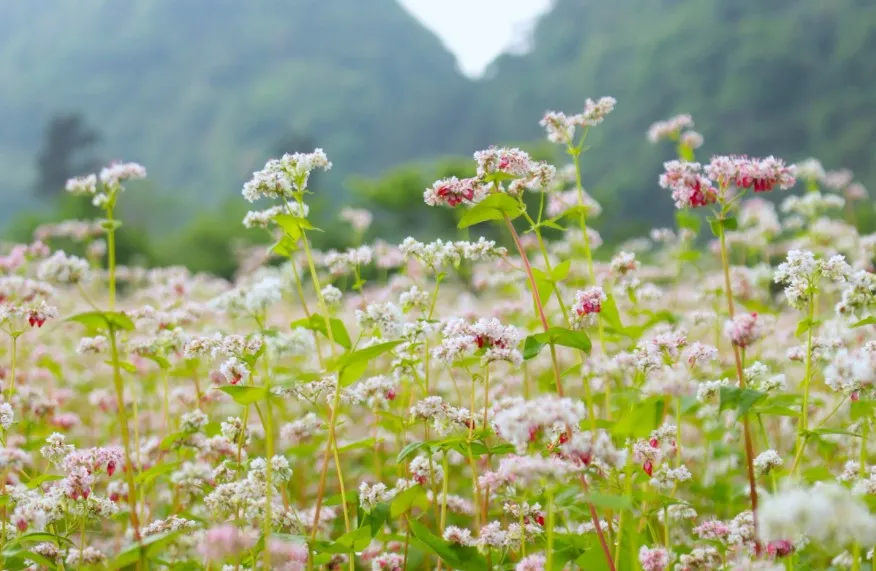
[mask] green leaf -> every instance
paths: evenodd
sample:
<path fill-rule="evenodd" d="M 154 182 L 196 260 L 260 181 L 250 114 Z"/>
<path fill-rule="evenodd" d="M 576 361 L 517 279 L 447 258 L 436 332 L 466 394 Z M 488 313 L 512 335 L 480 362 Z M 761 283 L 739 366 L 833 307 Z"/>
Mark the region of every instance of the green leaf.
<path fill-rule="evenodd" d="M 495 171 L 495 172 L 488 174 L 483 177 L 483 182 L 487 184 L 491 184 L 495 182 L 503 182 L 515 180 L 520 177 L 513 174 L 501 171 Z"/>
<path fill-rule="evenodd" d="M 799 412 L 788 407 L 773 405 L 769 405 L 765 406 L 756 406 L 751 409 L 751 412 L 761 415 L 772 416 L 779 416 L 798 417 L 800 413 Z"/>
<path fill-rule="evenodd" d="M 55 543 L 60 542 L 71 546 L 75 544 L 69 539 L 63 536 L 57 535 L 47 532 L 33 532 L 31 533 L 27 533 L 12 540 L 7 544 L 7 548 L 14 545 L 26 543 L 41 543 L 48 542 Z"/>
<path fill-rule="evenodd" d="M 48 370 L 56 377 L 61 378 L 63 375 L 63 371 L 59 363 L 52 358 L 49 354 L 42 354 L 37 361 L 38 365 Z"/>
<path fill-rule="evenodd" d="M 476 548 L 452 545 L 435 535 L 426 527 L 412 519 L 409 523 L 412 535 L 419 547 L 434 554 L 440 558 L 452 569 L 463 571 L 486 571 L 487 565 L 485 558 Z"/>
<path fill-rule="evenodd" d="M 795 332 L 795 336 L 799 337 L 810 330 L 810 329 L 818 326 L 822 322 L 819 320 L 806 318 L 798 322 L 797 327 Z"/>
<path fill-rule="evenodd" d="M 298 250 L 297 240 L 287 235 L 283 235 L 271 248 L 271 251 L 281 256 L 292 257 L 294 253 Z"/>
<path fill-rule="evenodd" d="M 876 317 L 873 316 L 869 316 L 865 318 L 858 321 L 851 325 L 851 328 L 856 328 L 868 325 L 876 324 Z"/>
<path fill-rule="evenodd" d="M 34 489 L 38 487 L 47 482 L 55 481 L 63 479 L 63 476 L 52 474 L 42 474 L 42 475 L 32 478 L 26 482 L 27 488 Z"/>
<path fill-rule="evenodd" d="M 585 219 L 589 217 L 591 213 L 591 208 L 586 205 L 578 204 L 570 207 L 561 214 L 552 220 L 558 220 L 564 218 L 570 218 L 579 219 L 583 216 Z"/>
<path fill-rule="evenodd" d="M 354 442 L 345 445 L 338 448 L 338 453 L 346 452 L 352 450 L 363 448 L 370 448 L 374 447 L 376 443 L 383 442 L 383 439 L 376 439 L 373 437 L 369 437 L 364 439 Z"/>
<path fill-rule="evenodd" d="M 679 261 L 686 262 L 696 262 L 702 257 L 702 253 L 698 250 L 688 250 L 681 252 L 678 256 Z"/>
<path fill-rule="evenodd" d="M 852 400 L 850 406 L 851 419 L 854 421 L 864 418 L 868 418 L 872 415 L 874 407 L 874 401 L 864 399 L 856 400 Z"/>
<path fill-rule="evenodd" d="M 709 218 L 709 222 L 712 233 L 716 236 L 720 236 L 723 228 L 723 231 L 732 231 L 738 229 L 738 224 L 736 218 L 732 217 L 722 219 L 714 218 Z"/>
<path fill-rule="evenodd" d="M 720 389 L 720 405 L 719 410 L 736 410 L 740 415 L 744 415 L 758 402 L 767 397 L 766 393 L 747 388 L 743 389 L 738 387 L 721 386 Z"/>
<path fill-rule="evenodd" d="M 157 477 L 170 472 L 176 469 L 180 463 L 179 461 L 173 461 L 164 463 L 157 464 L 151 467 L 147 470 L 137 475 L 136 480 L 137 484 L 148 484 Z"/>
<path fill-rule="evenodd" d="M 625 496 L 617 495 L 594 493 L 589 493 L 584 496 L 584 501 L 588 502 L 599 508 L 603 508 L 618 511 L 631 509 L 633 504 L 631 498 Z"/>
<path fill-rule="evenodd" d="M 606 557 L 602 550 L 597 548 L 592 548 L 576 559 L 575 563 L 581 570 L 585 569 L 589 571 L 608 571 L 611 569 L 608 564 Z"/>
<path fill-rule="evenodd" d="M 165 370 L 170 369 L 172 365 L 169 360 L 161 356 L 155 355 L 144 355 L 144 357 L 151 360 L 157 364 L 161 369 Z"/>
<path fill-rule="evenodd" d="M 281 214 L 274 217 L 274 222 L 283 229 L 287 236 L 296 241 L 300 238 L 304 230 L 319 230 L 311 225 L 307 219 L 289 214 Z"/>
<path fill-rule="evenodd" d="M 253 386 L 235 385 L 219 386 L 220 390 L 231 396 L 234 401 L 241 405 L 246 406 L 265 399 L 268 393 L 267 387 L 261 386 L 257 387 Z"/>
<path fill-rule="evenodd" d="M 608 293 L 605 300 L 602 304 L 599 316 L 608 326 L 619 332 L 624 332 L 624 327 L 621 321 L 618 309 L 614 297 Z"/>
<path fill-rule="evenodd" d="M 99 331 L 109 329 L 131 331 L 135 329 L 135 326 L 131 319 L 121 312 L 109 312 L 92 311 L 81 313 L 70 317 L 65 320 L 79 323 L 85 326 L 88 330 Z"/>
<path fill-rule="evenodd" d="M 503 220 L 506 216 L 510 221 L 520 216 L 523 212 L 518 201 L 507 194 L 501 193 L 488 195 L 485 199 L 468 209 L 462 217 L 458 224 L 458 228 L 463 229 L 482 222 L 493 220 Z"/>
<path fill-rule="evenodd" d="M 547 304 L 554 290 L 554 284 L 552 278 L 543 271 L 536 268 L 532 268 L 533 276 L 536 285 L 536 289 L 538 293 L 539 299 L 543 305 Z"/>
<path fill-rule="evenodd" d="M 851 436 L 859 438 L 862 436 L 856 433 L 841 429 L 829 428 L 820 428 L 810 431 L 809 430 L 809 434 L 818 436 L 825 435 L 840 435 Z"/>
<path fill-rule="evenodd" d="M 129 373 L 136 373 L 137 369 L 135 365 L 127 361 L 119 361 L 118 363 L 119 367 Z M 113 362 L 110 360 L 104 360 L 105 364 L 112 366 Z"/>
<path fill-rule="evenodd" d="M 359 518 L 359 528 L 370 527 L 372 538 L 378 534 L 383 528 L 390 515 L 390 507 L 388 503 L 383 502 L 375 505 L 370 512 L 362 513 Z"/>
<path fill-rule="evenodd" d="M 569 274 L 571 267 L 571 260 L 567 259 L 560 263 L 552 269 L 551 275 L 554 282 L 558 282 L 563 280 L 567 278 Z"/>
<path fill-rule="evenodd" d="M 382 354 L 391 350 L 403 342 L 401 341 L 393 341 L 375 345 L 346 354 L 338 360 L 336 367 L 339 371 L 339 381 L 342 386 L 348 386 L 359 379 L 364 373 L 369 363 L 374 359 Z"/>
<path fill-rule="evenodd" d="M 428 448 L 431 442 L 415 442 L 407 445 L 400 451 L 397 457 L 397 463 L 401 464 L 404 460 L 413 455 L 422 448 Z"/>
<path fill-rule="evenodd" d="M 56 564 L 44 556 L 34 552 L 25 550 L 7 550 L 2 551 L 3 565 L 4 571 L 19 571 L 28 568 L 27 560 L 37 563 L 43 568 L 50 569 L 57 569 Z"/>
<path fill-rule="evenodd" d="M 647 436 L 662 423 L 666 403 L 662 396 L 654 396 L 638 403 L 619 420 L 612 429 L 613 434 L 620 437 L 643 438 Z"/>
<path fill-rule="evenodd" d="M 351 531 L 340 536 L 334 543 L 348 549 L 345 551 L 361 551 L 367 547 L 370 543 L 372 538 L 372 534 L 370 526 L 364 526 Z"/>
<path fill-rule="evenodd" d="M 553 344 L 578 349 L 585 352 L 589 352 L 591 348 L 591 342 L 587 334 L 582 331 L 574 331 L 569 329 L 557 327 L 552 327 L 547 331 L 533 335 L 527 336 L 524 342 L 523 356 L 525 360 L 531 359 L 538 355 L 542 348 L 548 344 Z"/>
<path fill-rule="evenodd" d="M 352 348 L 352 343 L 343 321 L 337 318 L 330 318 L 329 321 L 334 342 L 346 349 Z M 311 315 L 310 319 L 306 318 L 291 323 L 290 327 L 295 328 L 299 327 L 310 330 L 319 332 L 328 338 L 328 330 L 327 330 L 324 317 L 320 315 Z"/>
<path fill-rule="evenodd" d="M 189 438 L 190 434 L 182 432 L 179 432 L 170 434 L 163 439 L 158 447 L 162 450 L 170 450 L 177 442 L 185 440 Z"/>
<path fill-rule="evenodd" d="M 115 570 L 121 569 L 136 564 L 140 558 L 141 550 L 145 552 L 145 558 L 150 559 L 153 554 L 162 552 L 167 545 L 183 532 L 183 530 L 174 531 L 150 536 L 143 538 L 139 544 L 135 544 L 120 553 L 110 564 L 110 569 Z"/>
<path fill-rule="evenodd" d="M 686 210 L 676 210 L 676 220 L 679 228 L 690 230 L 695 233 L 699 233 L 701 226 L 701 218 Z"/>
<path fill-rule="evenodd" d="M 425 491 L 421 486 L 414 486 L 405 490 L 392 499 L 390 512 L 391 518 L 396 519 L 401 515 L 410 511 L 414 506 L 426 511 L 430 505 Z"/>

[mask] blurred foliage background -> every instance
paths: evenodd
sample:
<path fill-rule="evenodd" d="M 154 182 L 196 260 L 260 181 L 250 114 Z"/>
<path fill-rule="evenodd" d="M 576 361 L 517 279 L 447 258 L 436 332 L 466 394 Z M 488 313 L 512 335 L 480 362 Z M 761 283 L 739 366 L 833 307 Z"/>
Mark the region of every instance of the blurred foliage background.
<path fill-rule="evenodd" d="M 323 146 L 336 167 L 316 180 L 312 212 L 318 223 L 335 225 L 321 236 L 323 247 L 344 247 L 351 235 L 335 228 L 340 204 L 372 208 L 376 219 L 369 236 L 395 241 L 411 234 L 423 239 L 454 233 L 454 213 L 424 207 L 421 191 L 442 175 L 471 173 L 471 152 L 492 144 L 518 144 L 543 157 L 562 159 L 544 140 L 537 122 L 547 108 L 577 113 L 585 98 L 611 94 L 619 100 L 616 111 L 592 134 L 591 149 L 584 157 L 585 186 L 605 207 L 598 226 L 607 240 L 620 240 L 670 220 L 673 204 L 655 185 L 662 161 L 672 157 L 672 147 L 649 145 L 644 134 L 651 122 L 678 113 L 691 113 L 706 141 L 699 158 L 715 153 L 775 154 L 793 162 L 815 155 L 830 169 L 849 167 L 868 188 L 876 188 L 876 5 L 869 0 L 557 0 L 535 28 L 528 53 L 500 56 L 481 79 L 469 79 L 459 72 L 452 53 L 394 0 L 186 0 L 78 0 L 74 2 L 3 2 L 0 12 L 0 221 L 7 239 L 27 240 L 38 222 L 94 216 L 86 206 L 63 195 L 63 181 L 116 158 L 144 163 L 151 176 L 124 196 L 125 241 L 120 254 L 151 264 L 182 264 L 227 275 L 234 271 L 233 245 L 262 240 L 264 234 L 244 229 L 239 222 L 250 206 L 238 195 L 242 183 L 271 156 Z"/>

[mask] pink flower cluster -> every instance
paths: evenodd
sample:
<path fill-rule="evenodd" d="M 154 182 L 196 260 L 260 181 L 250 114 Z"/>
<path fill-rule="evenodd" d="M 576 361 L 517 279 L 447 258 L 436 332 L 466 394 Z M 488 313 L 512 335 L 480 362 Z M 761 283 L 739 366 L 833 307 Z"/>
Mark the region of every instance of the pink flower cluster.
<path fill-rule="evenodd" d="M 726 325 L 725 331 L 728 337 L 734 345 L 743 348 L 750 346 L 763 336 L 763 328 L 762 324 L 758 319 L 758 314 L 754 312 L 749 314 L 738 314 L 732 321 L 728 321 Z"/>
<path fill-rule="evenodd" d="M 783 161 L 772 156 L 764 158 L 753 158 L 732 155 L 713 157 L 711 161 L 705 168 L 700 163 L 672 160 L 664 164 L 664 172 L 659 179 L 659 183 L 662 188 L 670 189 L 677 208 L 694 208 L 715 203 L 720 195 L 714 183 L 722 190 L 732 186 L 738 189 L 752 188 L 756 192 L 769 192 L 775 188 L 788 189 L 796 183 L 794 166 L 785 165 Z"/>
<path fill-rule="evenodd" d="M 703 167 L 698 163 L 673 160 L 664 164 L 665 172 L 659 177 L 659 183 L 662 188 L 672 190 L 672 197 L 677 208 L 693 208 L 710 205 L 717 201 L 717 192 L 709 179 L 701 173 Z"/>
<path fill-rule="evenodd" d="M 464 202 L 476 202 L 484 197 L 487 189 L 476 179 L 472 178 L 459 179 L 456 177 L 450 177 L 450 178 L 438 180 L 431 187 L 426 189 L 424 193 L 424 200 L 427 205 L 434 206 L 445 204 L 451 207 L 455 207 Z"/>
<path fill-rule="evenodd" d="M 731 185 L 739 189 L 748 188 L 753 188 L 754 192 L 770 192 L 777 186 L 782 189 L 788 189 L 796 183 L 794 166 L 786 166 L 783 161 L 772 156 L 764 158 L 752 158 L 732 155 L 713 157 L 710 163 L 705 168 L 706 174 L 724 188 Z"/>

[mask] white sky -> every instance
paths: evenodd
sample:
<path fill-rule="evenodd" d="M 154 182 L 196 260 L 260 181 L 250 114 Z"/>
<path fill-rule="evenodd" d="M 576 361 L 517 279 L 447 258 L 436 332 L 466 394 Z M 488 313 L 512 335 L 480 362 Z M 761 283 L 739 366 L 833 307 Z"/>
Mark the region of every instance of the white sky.
<path fill-rule="evenodd" d="M 521 46 L 538 17 L 550 7 L 551 0 L 398 0 L 404 7 L 441 38 L 443 42 L 456 56 L 462 71 L 469 76 L 476 77 L 482 74 L 490 62 L 503 52 Z"/>

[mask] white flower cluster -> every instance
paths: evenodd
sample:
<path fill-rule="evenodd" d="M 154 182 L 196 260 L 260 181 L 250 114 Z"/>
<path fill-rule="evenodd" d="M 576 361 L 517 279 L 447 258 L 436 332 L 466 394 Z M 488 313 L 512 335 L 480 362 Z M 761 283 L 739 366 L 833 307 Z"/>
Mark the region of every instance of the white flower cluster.
<path fill-rule="evenodd" d="M 284 214 L 289 214 L 298 218 L 306 218 L 309 213 L 309 208 L 307 204 L 296 202 L 292 202 L 284 205 L 279 205 L 257 211 L 248 211 L 242 222 L 246 228 L 267 228 L 272 221 L 278 216 Z"/>
<path fill-rule="evenodd" d="M 571 462 L 555 456 L 547 457 L 533 455 L 529 456 L 508 456 L 501 459 L 497 470 L 484 473 L 479 479 L 479 485 L 483 488 L 497 489 L 509 485 L 523 485 L 542 484 L 546 482 L 563 483 L 583 472 L 584 467 L 575 462 Z"/>
<path fill-rule="evenodd" d="M 186 344 L 184 353 L 187 358 L 194 358 L 208 356 L 212 358 L 237 356 L 254 355 L 260 351 L 264 342 L 263 338 L 259 336 L 245 337 L 241 335 L 224 335 L 217 333 L 212 336 L 206 337 L 192 337 Z"/>
<path fill-rule="evenodd" d="M 775 468 L 781 467 L 784 463 L 784 462 L 780 455 L 774 450 L 770 449 L 761 453 L 754 459 L 753 464 L 755 470 L 758 475 L 765 475 Z"/>
<path fill-rule="evenodd" d="M 373 254 L 371 247 L 367 246 L 362 246 L 355 248 L 351 248 L 342 254 L 333 250 L 326 252 L 323 258 L 323 263 L 329 270 L 333 276 L 339 276 L 347 274 L 357 268 L 370 264 L 372 260 Z"/>
<path fill-rule="evenodd" d="M 863 391 L 871 392 L 876 382 L 876 343 L 870 342 L 862 347 L 850 350 L 846 348 L 841 348 L 837 350 L 828 366 L 824 369 L 825 384 L 833 390 L 855 398 L 859 397 Z"/>
<path fill-rule="evenodd" d="M 388 339 L 396 339 L 403 333 L 404 317 L 400 309 L 391 302 L 375 303 L 367 305 L 364 310 L 356 310 L 355 317 L 358 325 L 363 332 L 379 331 L 383 338 Z"/>
<path fill-rule="evenodd" d="M 110 202 L 117 193 L 124 189 L 121 182 L 128 180 L 142 179 L 146 177 L 146 169 L 138 163 L 125 163 L 117 162 L 103 168 L 99 173 L 99 177 L 93 174 L 69 179 L 66 184 L 66 191 L 74 195 L 92 196 L 92 202 L 94 206 L 103 208 Z M 100 187 L 98 187 L 98 177 L 100 181 Z"/>
<path fill-rule="evenodd" d="M 345 401 L 360 404 L 364 404 L 371 409 L 386 408 L 390 402 L 396 398 L 396 385 L 395 381 L 382 375 L 369 378 L 360 382 L 344 391 Z"/>
<path fill-rule="evenodd" d="M 540 122 L 541 126 L 545 128 L 548 140 L 555 143 L 574 145 L 573 139 L 576 127 L 586 128 L 600 124 L 604 119 L 614 108 L 616 104 L 616 99 L 609 96 L 604 96 L 595 101 L 589 98 L 585 102 L 584 110 L 580 113 L 568 116 L 561 112 L 548 111 Z"/>
<path fill-rule="evenodd" d="M 876 540 L 876 519 L 868 510 L 863 501 L 838 484 L 819 482 L 808 488 L 789 488 L 765 498 L 758 512 L 760 539 L 764 541 L 783 540 L 804 535 L 817 544 L 843 547 L 855 542 L 864 545 L 872 545 Z"/>
<path fill-rule="evenodd" d="M 407 312 L 415 309 L 417 310 L 424 311 L 428 308 L 430 300 L 430 294 L 420 288 L 416 285 L 413 285 L 410 289 L 404 292 L 400 295 L 399 300 L 403 311 Z"/>
<path fill-rule="evenodd" d="M 280 159 L 270 159 L 262 170 L 254 172 L 252 178 L 244 185 L 242 194 L 247 201 L 253 202 L 263 197 L 287 200 L 294 197 L 295 192 L 302 192 L 306 189 L 308 180 L 312 171 L 318 168 L 328 171 L 332 165 L 322 149 L 317 148 L 311 153 L 302 153 L 286 154 Z"/>
<path fill-rule="evenodd" d="M 484 350 L 482 361 L 483 365 L 496 361 L 506 361 L 518 366 L 522 361 L 522 356 L 517 348 L 520 342 L 521 336 L 516 327 L 503 325 L 497 318 L 482 318 L 472 325 L 462 319 L 454 318 L 447 321 L 442 332 L 442 343 L 432 351 L 433 356 L 440 361 L 451 363 L 472 354 L 480 349 Z"/>
<path fill-rule="evenodd" d="M 444 402 L 440 396 L 429 396 L 415 403 L 410 410 L 410 416 L 412 420 L 422 420 L 431 421 L 433 428 L 440 434 L 446 434 L 454 427 L 468 427 L 473 422 L 471 412 L 464 408 L 457 408 Z"/>
<path fill-rule="evenodd" d="M 876 275 L 862 269 L 848 276 L 846 283 L 842 290 L 841 300 L 835 305 L 835 310 L 838 315 L 854 319 L 863 318 L 864 314 L 876 307 Z"/>
<path fill-rule="evenodd" d="M 845 199 L 835 194 L 822 195 L 819 191 L 813 191 L 800 196 L 794 195 L 790 195 L 782 202 L 781 207 L 782 212 L 787 213 L 797 214 L 806 218 L 812 219 L 829 210 L 835 210 L 842 209 L 845 205 Z"/>
<path fill-rule="evenodd" d="M 804 308 L 816 290 L 818 285 L 819 278 L 824 278 L 834 282 L 844 282 L 852 271 L 850 267 L 843 256 L 837 254 L 827 260 L 817 259 L 811 251 L 792 250 L 788 252 L 786 261 L 779 265 L 774 274 L 775 283 L 785 285 L 785 294 L 789 304 L 798 309 Z"/>
<path fill-rule="evenodd" d="M 443 266 L 448 265 L 459 266 L 462 260 L 475 261 L 487 261 L 505 257 L 508 253 L 505 248 L 497 247 L 495 241 L 487 240 L 482 237 L 476 242 L 457 241 L 453 242 L 445 242 L 440 239 L 427 244 L 418 241 L 411 237 L 407 237 L 399 247 L 405 259 L 414 258 L 426 266 L 437 270 Z"/>
<path fill-rule="evenodd" d="M 236 287 L 222 294 L 210 301 L 209 307 L 234 313 L 245 314 L 259 314 L 264 312 L 267 308 L 281 300 L 284 287 L 282 280 L 275 276 L 267 276 L 251 284 Z"/>
<path fill-rule="evenodd" d="M 694 122 L 692 118 L 689 114 L 681 114 L 666 120 L 653 123 L 649 128 L 647 135 L 648 140 L 653 143 L 666 139 L 674 139 L 679 137 L 682 130 L 694 127 Z"/>
<path fill-rule="evenodd" d="M 42 281 L 58 284 L 76 284 L 86 280 L 89 275 L 89 266 L 88 262 L 79 257 L 66 255 L 63 251 L 56 251 L 52 256 L 42 262 L 37 271 L 37 277 Z"/>
<path fill-rule="evenodd" d="M 583 403 L 578 400 L 545 395 L 531 400 L 519 399 L 517 403 L 496 413 L 493 420 L 497 434 L 515 446 L 519 454 L 523 454 L 529 444 L 537 439 L 540 432 L 553 428 L 555 424 L 559 424 L 564 432 L 567 427 L 577 427 L 586 416 L 586 408 Z"/>
<path fill-rule="evenodd" d="M 340 214 L 341 219 L 348 222 L 356 232 L 360 233 L 365 232 L 371 224 L 373 219 L 371 212 L 365 209 L 361 209 L 345 207 L 341 209 Z"/>

